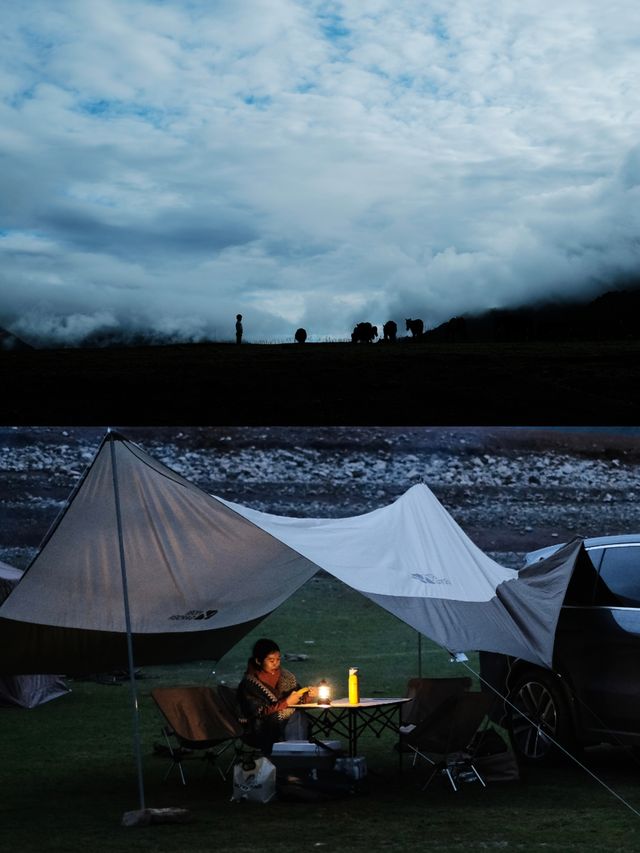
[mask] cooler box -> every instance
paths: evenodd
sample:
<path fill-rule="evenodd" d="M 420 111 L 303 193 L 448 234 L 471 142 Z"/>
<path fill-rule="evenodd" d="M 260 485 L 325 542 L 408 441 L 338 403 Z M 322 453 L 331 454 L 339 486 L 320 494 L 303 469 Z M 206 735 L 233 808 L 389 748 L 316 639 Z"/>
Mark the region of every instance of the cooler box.
<path fill-rule="evenodd" d="M 279 770 L 302 769 L 333 769 L 336 760 L 344 755 L 341 741 L 335 740 L 322 741 L 326 748 L 308 741 L 287 741 L 275 743 L 270 757 L 272 762 Z"/>
<path fill-rule="evenodd" d="M 334 766 L 335 770 L 345 774 L 352 779 L 357 781 L 363 779 L 367 774 L 367 769 L 366 758 L 363 756 L 357 756 L 353 757 L 338 757 Z"/>

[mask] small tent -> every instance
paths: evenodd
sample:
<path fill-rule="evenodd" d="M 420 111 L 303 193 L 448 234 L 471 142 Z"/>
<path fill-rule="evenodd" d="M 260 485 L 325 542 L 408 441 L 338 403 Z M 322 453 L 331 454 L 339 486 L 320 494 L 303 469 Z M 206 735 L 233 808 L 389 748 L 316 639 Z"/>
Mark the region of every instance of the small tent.
<path fill-rule="evenodd" d="M 508 653 L 551 667 L 555 627 L 566 588 L 581 546 L 576 539 L 548 559 L 519 572 L 499 565 L 476 547 L 425 485 L 415 485 L 392 504 L 357 517 L 337 519 L 293 519 L 262 513 L 207 494 L 121 436 L 109 433 L 27 571 L 0 609 L 0 672 L 62 672 L 70 674 L 126 667 L 128 636 L 132 641 L 136 665 L 219 658 L 321 568 L 340 579 L 450 651 L 481 650 Z"/>
<path fill-rule="evenodd" d="M 23 574 L 23 571 L 12 566 L 5 562 L 0 561 L 0 603 L 4 601 L 15 585 L 19 581 Z"/>
<path fill-rule="evenodd" d="M 0 676 L 0 706 L 17 706 L 30 709 L 70 692 L 64 680 L 56 675 L 42 674 L 20 674 L 14 675 Z M 0 560 L 0 604 L 4 601 L 23 575 L 22 571 Z"/>

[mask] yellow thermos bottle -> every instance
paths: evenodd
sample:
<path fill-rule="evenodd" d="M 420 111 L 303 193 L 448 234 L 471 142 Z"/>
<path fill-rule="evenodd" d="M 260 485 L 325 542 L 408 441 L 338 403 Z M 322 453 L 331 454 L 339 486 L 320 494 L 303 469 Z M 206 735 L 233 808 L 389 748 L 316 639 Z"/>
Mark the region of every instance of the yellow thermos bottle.
<path fill-rule="evenodd" d="M 358 668 L 354 667 L 349 669 L 348 688 L 349 704 L 358 704 L 360 699 L 359 692 L 358 672 Z"/>

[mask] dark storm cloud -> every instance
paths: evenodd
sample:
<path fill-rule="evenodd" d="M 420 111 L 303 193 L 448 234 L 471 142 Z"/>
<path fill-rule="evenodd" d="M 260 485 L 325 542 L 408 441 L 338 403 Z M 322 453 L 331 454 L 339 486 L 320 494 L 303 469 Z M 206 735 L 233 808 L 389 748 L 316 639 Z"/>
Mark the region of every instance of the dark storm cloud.
<path fill-rule="evenodd" d="M 145 227 L 139 224 L 121 225 L 109 223 L 73 209 L 58 209 L 46 212 L 35 221 L 35 229 L 46 233 L 60 243 L 84 251 L 105 253 L 127 259 L 143 259 L 147 256 L 157 260 L 158 256 L 201 255 L 210 256 L 224 249 L 248 243 L 257 238 L 257 232 L 251 231 L 247 223 L 226 222 L 203 224 L 199 216 L 196 221 L 191 215 L 179 215 L 169 218 L 160 218 Z M 207 211 L 201 211 L 201 216 L 208 220 Z"/>

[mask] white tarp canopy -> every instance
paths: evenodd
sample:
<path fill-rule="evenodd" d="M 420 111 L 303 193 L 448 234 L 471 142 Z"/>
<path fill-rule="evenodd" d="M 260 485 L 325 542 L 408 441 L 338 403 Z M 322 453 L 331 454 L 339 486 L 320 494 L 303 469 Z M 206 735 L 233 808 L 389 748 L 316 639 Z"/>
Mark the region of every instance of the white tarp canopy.
<path fill-rule="evenodd" d="M 356 517 L 332 519 L 290 518 L 263 513 L 226 501 L 226 505 L 436 642 L 453 652 L 475 650 L 508 653 L 550 667 L 556 623 L 566 588 L 582 543 L 575 539 L 553 559 L 521 572 L 500 565 L 478 549 L 425 484 L 414 485 L 390 505 Z"/>
<path fill-rule="evenodd" d="M 336 519 L 294 519 L 265 514 L 209 495 L 122 437 L 110 432 L 28 570 L 0 609 L 0 672 L 94 672 L 126 665 L 126 600 L 136 665 L 196 659 L 217 659 L 321 567 L 451 651 L 482 650 L 509 653 L 550 667 L 557 617 L 581 543 L 577 539 L 549 559 L 520 572 L 500 566 L 474 545 L 425 485 L 414 486 L 389 506 L 355 517 Z"/>

